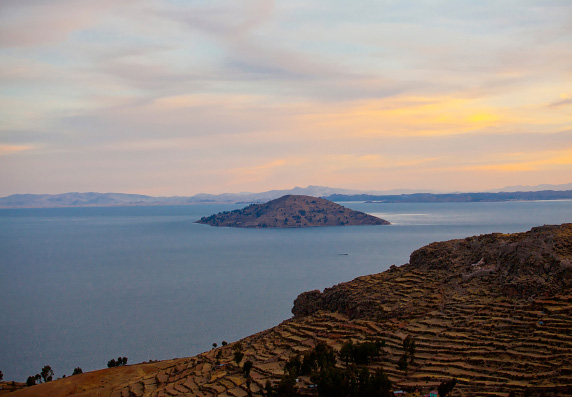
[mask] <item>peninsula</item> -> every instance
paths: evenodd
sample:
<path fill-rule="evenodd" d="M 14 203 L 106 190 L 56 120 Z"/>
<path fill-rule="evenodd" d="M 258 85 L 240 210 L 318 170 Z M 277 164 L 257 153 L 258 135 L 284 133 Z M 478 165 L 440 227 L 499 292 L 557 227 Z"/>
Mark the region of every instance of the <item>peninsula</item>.
<path fill-rule="evenodd" d="M 355 211 L 325 199 L 316 197 L 301 195 L 287 195 L 263 204 L 252 204 L 242 209 L 222 212 L 217 214 L 202 218 L 195 223 L 207 224 L 212 226 L 246 228 L 291 228 L 325 226 L 366 225 L 390 225 L 388 221 L 359 211 Z"/>
<path fill-rule="evenodd" d="M 298 296 L 292 310 L 294 317 L 270 329 L 221 346 L 194 357 L 144 363 L 89 372 L 18 390 L 9 394 L 14 397 L 107 396 L 280 396 L 337 396 L 344 395 L 394 396 L 393 391 L 400 390 L 402 395 L 421 396 L 434 390 L 455 396 L 571 396 L 572 390 L 572 224 L 535 227 L 528 232 L 515 234 L 490 234 L 430 244 L 411 253 L 410 263 L 377 274 L 369 275 L 319 291 L 309 291 Z M 352 394 L 352 385 L 376 385 L 376 393 Z"/>

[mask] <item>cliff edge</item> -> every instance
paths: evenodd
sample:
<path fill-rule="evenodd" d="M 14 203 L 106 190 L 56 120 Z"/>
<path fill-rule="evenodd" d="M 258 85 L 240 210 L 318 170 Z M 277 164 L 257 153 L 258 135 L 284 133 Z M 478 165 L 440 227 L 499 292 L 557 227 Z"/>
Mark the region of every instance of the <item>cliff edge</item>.
<path fill-rule="evenodd" d="M 323 293 L 312 291 L 301 294 L 295 301 L 292 311 L 296 317 L 304 316 L 320 310 L 343 313 L 352 318 L 379 318 L 411 317 L 442 308 L 449 304 L 473 299 L 483 301 L 504 298 L 519 301 L 529 301 L 546 296 L 553 296 L 570 290 L 572 283 L 572 223 L 563 225 L 536 227 L 525 233 L 511 234 L 490 234 L 430 244 L 412 252 L 409 263 L 399 267 L 394 267 L 383 273 L 365 276 L 325 289 Z M 418 281 L 413 285 L 402 281 L 412 277 Z"/>

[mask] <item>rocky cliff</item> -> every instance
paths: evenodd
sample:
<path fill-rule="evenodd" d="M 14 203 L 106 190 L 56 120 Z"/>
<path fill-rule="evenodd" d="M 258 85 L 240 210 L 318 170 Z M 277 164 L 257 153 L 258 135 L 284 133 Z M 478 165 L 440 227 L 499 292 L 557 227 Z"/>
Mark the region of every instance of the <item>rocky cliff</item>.
<path fill-rule="evenodd" d="M 287 195 L 263 204 L 253 204 L 239 210 L 228 211 L 202 218 L 196 222 L 213 226 L 248 228 L 290 228 L 324 226 L 365 225 L 389 225 L 388 221 L 376 217 L 359 211 L 355 211 L 324 199 L 310 196 L 296 195 Z"/>
<path fill-rule="evenodd" d="M 398 316 L 414 316 L 429 310 L 435 310 L 459 300 L 508 298 L 518 300 L 531 300 L 545 296 L 552 296 L 571 289 L 572 281 L 572 223 L 563 225 L 537 227 L 526 233 L 512 234 L 490 234 L 443 242 L 432 243 L 413 252 L 410 257 L 410 263 L 379 274 L 364 276 L 349 282 L 325 289 L 323 293 L 312 291 L 301 294 L 296 300 L 292 311 L 295 316 L 300 317 L 322 310 L 344 313 L 352 318 L 388 318 Z M 413 288 L 402 281 L 411 275 L 416 275 L 418 281 Z"/>

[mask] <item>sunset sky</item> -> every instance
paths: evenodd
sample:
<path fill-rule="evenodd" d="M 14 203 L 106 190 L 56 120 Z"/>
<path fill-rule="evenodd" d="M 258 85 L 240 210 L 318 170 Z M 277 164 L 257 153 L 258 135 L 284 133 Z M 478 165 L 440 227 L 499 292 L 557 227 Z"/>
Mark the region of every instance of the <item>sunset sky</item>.
<path fill-rule="evenodd" d="M 476 191 L 512 185 L 560 184 L 572 182 L 572 4 L 571 0 L 361 1 L 169 0 L 1 0 L 0 5 L 0 197 L 16 193 L 117 192 L 168 196 L 279 189 L 315 185 L 367 190 L 410 189 L 452 191 Z"/>

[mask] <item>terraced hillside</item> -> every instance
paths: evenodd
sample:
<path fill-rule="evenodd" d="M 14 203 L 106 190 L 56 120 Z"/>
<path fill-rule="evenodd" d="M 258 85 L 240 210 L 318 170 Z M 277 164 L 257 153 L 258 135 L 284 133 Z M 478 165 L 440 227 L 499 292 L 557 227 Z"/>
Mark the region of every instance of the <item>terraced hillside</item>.
<path fill-rule="evenodd" d="M 384 339 L 385 345 L 369 364 L 370 369 L 382 369 L 397 389 L 418 389 L 425 394 L 453 376 L 458 380 L 452 394 L 458 396 L 494 396 L 523 395 L 570 396 L 572 390 L 572 224 L 534 228 L 530 232 L 510 235 L 495 234 L 431 244 L 412 253 L 410 263 L 379 274 L 361 277 L 321 292 L 315 291 L 299 295 L 293 309 L 294 317 L 273 328 L 195 357 L 99 371 L 72 377 L 18 391 L 10 395 L 71 395 L 74 391 L 82 396 L 108 395 L 117 396 L 236 396 L 261 395 L 268 380 L 276 386 L 281 380 L 286 362 L 296 355 L 312 350 L 322 341 L 338 352 L 350 340 L 355 343 Z M 399 365 L 404 353 L 403 340 L 408 336 L 415 341 L 415 351 L 406 368 Z M 296 387 L 300 394 L 317 395 L 310 376 L 299 376 Z M 248 379 L 242 374 L 242 367 L 247 360 L 253 363 Z M 236 365 L 234 352 L 240 342 L 244 358 Z M 337 365 L 342 368 L 346 365 L 338 356 Z"/>
<path fill-rule="evenodd" d="M 302 195 L 287 195 L 263 204 L 252 204 L 242 209 L 223 212 L 202 218 L 196 222 L 213 226 L 248 228 L 290 228 L 326 226 L 363 225 L 389 225 L 388 221 L 376 217 L 359 211 L 355 211 L 325 199 Z"/>

